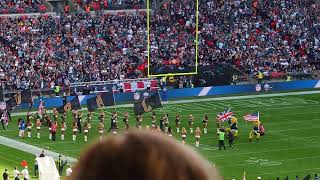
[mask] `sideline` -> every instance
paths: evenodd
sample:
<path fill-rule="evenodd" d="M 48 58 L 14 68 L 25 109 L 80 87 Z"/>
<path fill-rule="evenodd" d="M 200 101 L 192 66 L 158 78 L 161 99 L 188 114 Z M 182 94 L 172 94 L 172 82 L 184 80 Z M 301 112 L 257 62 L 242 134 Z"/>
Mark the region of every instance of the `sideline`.
<path fill-rule="evenodd" d="M 215 101 L 230 100 L 245 99 L 260 98 L 269 97 L 289 96 L 298 95 L 319 94 L 320 94 L 320 90 L 316 91 L 305 91 L 299 92 L 277 93 L 271 94 L 249 95 L 240 96 L 224 97 L 217 97 L 201 99 L 179 100 L 167 102 L 164 104 L 173 104 L 194 103 L 200 102 Z M 28 144 L 15 140 L 0 136 L 0 144 L 29 153 L 30 153 L 35 155 L 40 154 L 43 149 L 32 145 Z M 49 156 L 51 156 L 55 159 L 57 159 L 59 155 L 58 153 L 52 151 L 46 150 L 45 149 L 45 154 Z M 64 156 L 68 161 L 69 162 L 73 163 L 77 161 L 77 159 L 71 157 L 65 156 Z M 17 116 L 26 115 L 27 112 L 20 112 L 16 113 L 13 113 L 12 116 Z M 119 105 L 116 107 L 133 107 L 133 104 L 125 104 L 123 105 Z M 114 107 L 109 106 L 111 107 L 105 107 L 104 109 L 112 108 Z M 81 111 L 83 111 L 87 110 L 86 108 L 82 108 Z"/>
<path fill-rule="evenodd" d="M 248 99 L 258 98 L 273 97 L 288 96 L 301 95 L 320 94 L 320 90 L 315 90 L 317 91 L 307 91 L 295 92 L 277 93 L 267 94 L 247 95 L 238 96 L 224 97 L 214 97 L 199 99 L 194 98 L 196 99 L 180 100 L 175 100 L 167 102 L 163 102 L 163 104 L 169 104 L 167 105 L 174 104 L 194 103 L 200 102 L 217 101 L 229 100 Z M 117 105 L 117 108 L 124 108 L 133 107 L 133 104 L 124 104 L 120 105 Z M 26 112 L 15 112 L 17 113 L 12 113 L 12 116 L 18 116 L 25 115 L 28 113 Z M 100 109 L 109 109 L 114 108 L 114 106 L 110 106 L 108 107 L 104 107 Z M 79 111 L 87 111 L 87 108 L 83 108 Z M 52 113 L 52 110 L 48 110 L 49 113 Z M 31 112 L 34 113 L 36 113 L 36 111 Z"/>
<path fill-rule="evenodd" d="M 58 159 L 59 154 L 55 152 L 44 149 L 28 144 L 15 140 L 1 136 L 0 137 L 0 144 L 4 145 L 5 146 L 19 150 L 27 153 L 34 154 L 35 156 L 40 154 L 43 151 L 41 150 L 45 150 L 45 155 L 53 157 L 54 159 Z M 73 163 L 77 162 L 77 159 L 68 156 L 64 156 L 63 154 L 63 159 L 67 159 L 68 163 Z"/>

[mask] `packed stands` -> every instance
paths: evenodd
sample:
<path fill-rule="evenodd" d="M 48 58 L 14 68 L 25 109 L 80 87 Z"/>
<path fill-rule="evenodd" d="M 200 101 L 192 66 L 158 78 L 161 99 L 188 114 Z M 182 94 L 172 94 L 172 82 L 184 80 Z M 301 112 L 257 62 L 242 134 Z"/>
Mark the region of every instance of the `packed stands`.
<path fill-rule="evenodd" d="M 0 3 L 0 14 L 14 14 L 31 13 L 44 12 L 46 11 L 46 7 L 45 6 L 41 4 L 41 0 L 1 0 Z"/>
<path fill-rule="evenodd" d="M 38 16 L 1 17 L 0 33 L 0 65 L 1 77 L 13 90 L 27 87 L 38 88 L 47 88 L 72 82 L 95 81 L 146 77 L 147 59 L 147 39 L 146 16 L 145 12 L 133 13 L 121 12 L 117 14 L 111 14 L 100 11 L 93 14 L 82 12 L 54 16 L 45 14 Z M 241 72 L 249 76 L 255 76 L 259 70 L 266 76 L 281 77 L 286 74 L 309 74 L 320 68 L 319 64 L 320 60 L 320 26 L 319 5 L 314 1 L 287 0 L 283 1 L 241 1 L 235 0 L 219 1 L 207 0 L 200 3 L 199 8 L 199 69 L 204 68 L 207 73 L 220 66 L 227 65 L 233 66 Z M 151 65 L 155 66 L 156 73 L 169 72 L 177 68 L 182 71 L 188 71 L 194 67 L 195 53 L 194 49 L 195 23 L 195 5 L 189 0 L 181 1 L 170 1 L 161 8 L 152 14 L 152 18 L 150 35 L 151 39 Z M 2 3 L 1 7 L 7 8 L 9 3 Z M 32 5 L 39 1 L 32 1 Z"/>
<path fill-rule="evenodd" d="M 145 8 L 146 0 L 73 0 L 73 2 L 79 6 L 81 8 L 88 12 L 88 11 L 93 10 L 97 11 L 98 10 L 108 10 L 127 9 L 141 9 Z"/>

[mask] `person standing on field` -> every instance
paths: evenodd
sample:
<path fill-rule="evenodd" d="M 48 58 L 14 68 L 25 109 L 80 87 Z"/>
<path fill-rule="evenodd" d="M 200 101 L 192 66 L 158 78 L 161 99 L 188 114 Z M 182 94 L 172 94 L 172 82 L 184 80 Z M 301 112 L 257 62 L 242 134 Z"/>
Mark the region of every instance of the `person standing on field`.
<path fill-rule="evenodd" d="M 220 130 L 219 128 L 217 135 L 218 135 L 219 143 L 219 149 L 220 151 L 222 146 L 224 149 L 225 150 L 226 150 L 225 143 L 224 145 L 225 135 L 225 131 L 222 127 Z"/>

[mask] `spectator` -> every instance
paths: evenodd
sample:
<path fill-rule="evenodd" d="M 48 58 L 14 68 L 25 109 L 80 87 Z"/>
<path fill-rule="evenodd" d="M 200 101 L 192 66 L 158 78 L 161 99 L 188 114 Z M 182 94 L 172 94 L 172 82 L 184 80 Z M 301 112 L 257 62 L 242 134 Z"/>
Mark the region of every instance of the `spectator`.
<path fill-rule="evenodd" d="M 27 0 L 29 1 L 21 0 L 3 0 L 1 1 L 0 2 L 0 12 L 1 14 L 14 13 L 30 13 L 41 12 L 45 12 L 46 9 L 44 5 L 41 4 L 41 0 Z"/>
<path fill-rule="evenodd" d="M 320 68 L 320 32 L 319 27 L 320 19 L 317 15 L 319 7 L 314 1 L 285 0 L 281 1 L 256 1 L 254 7 L 250 1 L 239 1 L 229 0 L 223 1 L 206 0 L 199 4 L 199 28 L 197 33 L 195 26 L 195 2 L 190 0 L 166 2 L 166 8 L 154 11 L 151 17 L 150 44 L 151 73 L 188 72 L 195 70 L 195 36 L 198 32 L 198 63 L 199 69 L 205 69 L 215 75 L 215 70 L 220 66 L 232 66 L 250 77 L 254 77 L 259 71 L 263 78 L 305 75 L 310 75 Z M 65 82 L 68 84 L 76 82 L 97 81 L 147 77 L 147 61 L 146 54 L 147 40 L 146 16 L 145 12 L 137 13 L 118 12 L 120 14 L 107 14 L 99 11 L 95 14 L 81 13 L 58 16 L 45 15 L 22 17 L 2 17 L 0 27 L 0 76 L 6 80 L 6 86 L 12 90 L 27 88 L 48 88 L 56 86 L 66 87 Z M 108 1 L 106 7 L 103 2 L 77 0 L 78 5 L 101 8 L 105 7 L 109 8 L 127 3 L 127 1 Z M 8 8 L 11 1 L 0 1 L 0 7 Z M 26 1 L 16 0 L 17 4 L 25 5 Z M 31 4 L 38 4 L 41 0 L 31 0 Z"/>
<path fill-rule="evenodd" d="M 14 177 L 14 180 L 20 180 L 20 176 L 19 178 L 20 174 L 18 172 L 17 176 Z"/>
<path fill-rule="evenodd" d="M 39 157 L 45 157 L 44 150 L 42 150 L 41 155 L 40 153 Z"/>
<path fill-rule="evenodd" d="M 24 180 L 29 180 L 29 176 L 28 167 L 27 166 L 21 171 L 22 177 L 23 175 Z"/>
<path fill-rule="evenodd" d="M 6 168 L 3 174 L 3 180 L 9 180 L 9 175 L 7 170 Z"/>
<path fill-rule="evenodd" d="M 116 179 L 120 180 L 131 179 L 147 180 L 151 179 L 158 180 L 172 180 L 170 179 L 181 180 L 193 179 L 202 180 L 216 180 L 220 179 L 215 169 L 201 158 L 196 152 L 186 147 L 167 137 L 149 132 L 141 132 L 133 131 L 120 136 L 109 137 L 107 140 L 98 142 L 92 146 L 85 152 L 81 155 L 78 163 L 75 167 L 70 180 L 95 179 Z M 162 167 L 158 165 L 162 163 Z M 108 173 L 105 173 L 107 169 Z"/>
<path fill-rule="evenodd" d="M 69 168 L 66 169 L 66 176 L 69 177 L 72 175 L 72 167 L 70 165 Z"/>
<path fill-rule="evenodd" d="M 38 165 L 37 156 L 36 156 L 34 164 L 34 176 L 37 177 L 38 171 L 38 167 L 39 169 Z"/>
<path fill-rule="evenodd" d="M 13 172 L 13 176 L 15 179 L 18 175 L 19 176 L 20 173 L 18 169 L 16 168 L 18 167 L 15 167 Z"/>

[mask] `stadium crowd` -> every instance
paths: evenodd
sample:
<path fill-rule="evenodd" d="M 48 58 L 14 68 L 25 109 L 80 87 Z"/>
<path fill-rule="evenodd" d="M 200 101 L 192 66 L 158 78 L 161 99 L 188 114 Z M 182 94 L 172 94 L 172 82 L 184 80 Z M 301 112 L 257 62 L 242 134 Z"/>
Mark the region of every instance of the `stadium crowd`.
<path fill-rule="evenodd" d="M 94 10 L 100 10 L 127 9 L 139 9 L 143 8 L 146 1 L 144 0 L 73 0 L 74 3 L 77 4 L 78 7 L 83 9 L 87 11 Z"/>
<path fill-rule="evenodd" d="M 29 13 L 44 12 L 46 11 L 46 7 L 45 6 L 41 4 L 41 0 L 1 0 L 0 3 L 0 14 L 4 14 L 23 13 Z"/>
<path fill-rule="evenodd" d="M 0 75 L 12 89 L 16 89 L 28 87 L 37 88 L 48 88 L 58 85 L 64 86 L 72 82 L 93 81 L 145 77 L 147 64 L 147 18 L 144 12 L 130 14 L 125 12 L 121 12 L 117 14 L 107 14 L 98 10 L 94 15 L 83 12 L 53 16 L 44 14 L 39 16 L 1 17 L 0 32 Z M 213 68 L 218 64 L 231 64 L 247 75 L 254 75 L 259 71 L 267 76 L 278 73 L 305 74 L 311 73 L 320 68 L 320 26 L 319 5 L 314 0 L 306 1 L 293 0 L 253 1 L 228 0 L 223 1 L 204 0 L 199 5 L 199 66 L 207 66 Z M 182 1 L 168 1 L 157 11 L 152 14 L 150 35 L 151 49 L 151 67 L 159 72 L 188 72 L 194 67 L 196 22 L 194 1 L 186 0 Z M 12 6 L 19 7 L 19 3 L 27 3 L 23 1 L 1 1 L 0 8 L 7 8 Z M 38 1 L 28 1 L 29 6 L 37 5 Z M 79 1 L 79 3 L 90 3 L 92 1 Z"/>

